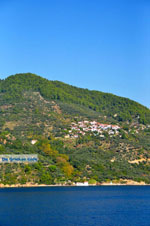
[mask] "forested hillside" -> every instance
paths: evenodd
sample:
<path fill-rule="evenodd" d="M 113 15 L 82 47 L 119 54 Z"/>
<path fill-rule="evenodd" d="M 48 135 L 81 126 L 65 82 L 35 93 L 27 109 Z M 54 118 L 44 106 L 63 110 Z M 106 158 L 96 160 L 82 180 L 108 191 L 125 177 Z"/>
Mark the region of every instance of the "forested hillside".
<path fill-rule="evenodd" d="M 3 95 L 3 99 L 7 101 L 17 101 L 23 98 L 23 92 L 31 90 L 40 93 L 43 98 L 50 100 L 58 100 L 64 103 L 68 103 L 81 105 L 107 116 L 114 117 L 114 114 L 117 114 L 116 120 L 121 121 L 125 121 L 127 120 L 132 121 L 133 118 L 139 117 L 139 122 L 146 124 L 146 123 L 150 123 L 150 111 L 145 107 L 137 103 L 126 98 L 119 97 L 112 94 L 105 93 L 97 91 L 90 91 L 86 89 L 77 88 L 58 81 L 49 81 L 33 74 L 17 74 L 9 77 L 5 80 L 1 81 L 0 86 L 0 91 Z"/>
<path fill-rule="evenodd" d="M 74 87 L 58 81 L 49 81 L 39 76 L 29 73 L 13 75 L 4 80 L 0 80 L 0 154 L 25 154 L 35 153 L 39 155 L 39 162 L 34 164 L 0 164 L 0 183 L 5 184 L 24 184 L 28 182 L 42 184 L 53 184 L 62 183 L 72 184 L 73 182 L 88 181 L 91 183 L 100 183 L 106 181 L 118 181 L 123 183 L 127 180 L 143 181 L 150 184 L 150 110 L 140 104 L 126 98 L 119 97 L 111 94 Z"/>

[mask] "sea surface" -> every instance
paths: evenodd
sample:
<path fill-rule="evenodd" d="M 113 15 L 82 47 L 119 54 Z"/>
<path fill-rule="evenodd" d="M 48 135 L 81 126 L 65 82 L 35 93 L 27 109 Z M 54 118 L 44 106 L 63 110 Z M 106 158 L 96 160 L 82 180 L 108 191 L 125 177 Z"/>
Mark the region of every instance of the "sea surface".
<path fill-rule="evenodd" d="M 29 188 L 10 188 L 0 189 L 0 226 L 73 226 L 77 225 L 94 226 L 131 226 L 137 225 L 141 226 L 150 225 L 150 186 L 102 186 L 98 187 L 51 187 Z"/>

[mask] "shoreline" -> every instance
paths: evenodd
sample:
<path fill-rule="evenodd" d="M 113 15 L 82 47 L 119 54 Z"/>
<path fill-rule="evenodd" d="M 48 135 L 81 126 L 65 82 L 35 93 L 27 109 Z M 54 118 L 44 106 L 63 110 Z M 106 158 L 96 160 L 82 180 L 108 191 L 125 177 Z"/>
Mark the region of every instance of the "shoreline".
<path fill-rule="evenodd" d="M 34 184 L 30 183 L 22 184 L 13 184 L 11 185 L 7 184 L 3 185 L 5 184 L 0 184 L 0 189 L 3 188 L 25 188 L 30 187 L 28 188 L 35 187 L 88 187 L 97 186 L 95 187 L 104 186 L 150 186 L 150 184 L 147 184 L 144 182 L 129 181 L 126 183 L 108 183 L 104 182 L 97 184 L 81 185 L 73 184 L 69 185 L 65 184 L 57 184 L 53 185 L 41 184 Z"/>

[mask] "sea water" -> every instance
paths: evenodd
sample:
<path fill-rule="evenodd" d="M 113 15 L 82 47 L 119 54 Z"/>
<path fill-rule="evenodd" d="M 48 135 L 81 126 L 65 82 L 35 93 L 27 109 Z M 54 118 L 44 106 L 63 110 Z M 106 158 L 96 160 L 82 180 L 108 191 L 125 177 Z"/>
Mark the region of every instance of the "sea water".
<path fill-rule="evenodd" d="M 150 186 L 101 186 L 97 187 L 49 187 L 27 188 L 10 188 L 0 189 L 0 226 L 73 226 L 80 225 L 91 226 L 99 225 L 97 226 L 132 226 L 136 225 L 143 226 L 150 225 Z"/>

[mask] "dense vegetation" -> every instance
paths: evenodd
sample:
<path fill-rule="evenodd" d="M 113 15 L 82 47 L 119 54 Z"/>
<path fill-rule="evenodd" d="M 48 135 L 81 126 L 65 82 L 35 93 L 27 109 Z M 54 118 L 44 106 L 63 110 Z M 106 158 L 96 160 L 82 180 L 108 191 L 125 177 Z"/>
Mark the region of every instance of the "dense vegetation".
<path fill-rule="evenodd" d="M 138 117 L 140 122 L 145 124 L 150 122 L 150 111 L 145 107 L 137 103 L 126 98 L 119 97 L 112 94 L 105 93 L 97 91 L 90 91 L 86 89 L 77 88 L 57 81 L 49 81 L 45 79 L 30 73 L 28 74 L 16 74 L 18 75 L 8 77 L 6 80 L 1 81 L 0 86 L 0 91 L 3 95 L 3 99 L 8 101 L 19 101 L 22 97 L 22 92 L 31 90 L 38 92 L 45 98 L 49 100 L 58 100 L 65 103 L 71 103 L 86 107 L 107 116 L 112 117 L 117 114 L 116 120 L 123 121 L 127 120 L 132 121 L 133 118 Z"/>
<path fill-rule="evenodd" d="M 11 76 L 4 80 L 0 80 L 0 154 L 8 154 L 37 153 L 39 157 L 39 162 L 34 164 L 0 164 L 0 183 L 7 184 L 14 184 L 19 183 L 24 184 L 28 182 L 43 184 L 69 183 L 88 180 L 91 183 L 106 181 L 110 181 L 131 180 L 150 182 L 150 110 L 143 106 L 131 100 L 110 94 L 78 88 L 56 81 L 50 81 L 33 74 L 19 74 Z M 97 134 L 88 132 L 83 136 L 82 134 L 75 138 L 66 138 L 69 133 L 71 123 L 76 123 L 83 120 L 95 121 L 103 123 L 116 124 L 120 127 L 119 134 L 109 135 L 108 131 L 104 131 L 101 137 Z M 36 144 L 32 144 L 32 140 L 36 140 Z"/>

